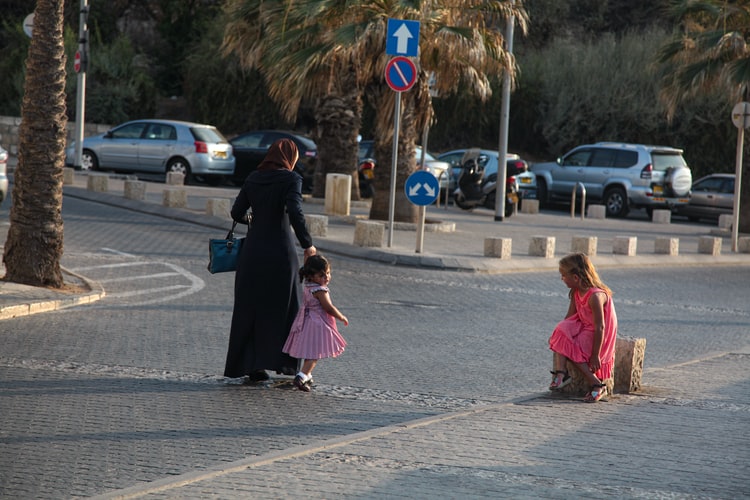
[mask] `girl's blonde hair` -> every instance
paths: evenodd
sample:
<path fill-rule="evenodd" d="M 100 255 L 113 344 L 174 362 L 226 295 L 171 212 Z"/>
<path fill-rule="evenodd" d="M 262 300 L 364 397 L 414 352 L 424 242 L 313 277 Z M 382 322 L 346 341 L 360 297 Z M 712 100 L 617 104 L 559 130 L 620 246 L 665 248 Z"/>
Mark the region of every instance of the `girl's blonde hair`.
<path fill-rule="evenodd" d="M 595 287 L 604 290 L 608 296 L 612 296 L 612 292 L 610 288 L 602 282 L 594 266 L 588 256 L 583 253 L 572 253 L 559 260 L 559 267 L 564 273 L 574 275 L 579 277 L 582 287 L 587 288 Z M 571 294 L 574 292 L 571 290 Z"/>

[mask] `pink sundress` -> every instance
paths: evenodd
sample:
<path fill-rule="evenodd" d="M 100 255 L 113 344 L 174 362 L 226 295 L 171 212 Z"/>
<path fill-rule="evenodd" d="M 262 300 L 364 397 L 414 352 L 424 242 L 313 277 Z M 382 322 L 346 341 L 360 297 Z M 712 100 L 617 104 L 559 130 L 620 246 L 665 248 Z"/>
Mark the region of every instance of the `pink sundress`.
<path fill-rule="evenodd" d="M 318 291 L 329 291 L 328 287 L 315 283 L 305 282 L 303 304 L 300 308 L 293 323 L 288 337 L 282 351 L 293 357 L 301 359 L 318 359 L 337 356 L 343 352 L 346 345 L 346 342 L 337 330 L 336 318 L 325 311 L 317 298 L 312 295 Z"/>

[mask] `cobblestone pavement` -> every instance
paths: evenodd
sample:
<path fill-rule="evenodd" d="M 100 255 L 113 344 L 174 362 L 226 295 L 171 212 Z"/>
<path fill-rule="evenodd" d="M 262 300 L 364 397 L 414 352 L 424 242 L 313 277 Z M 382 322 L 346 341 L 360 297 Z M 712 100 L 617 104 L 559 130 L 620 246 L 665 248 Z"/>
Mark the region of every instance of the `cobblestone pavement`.
<path fill-rule="evenodd" d="M 723 304 L 702 306 L 687 286 L 677 289 L 667 279 L 652 283 L 664 302 L 639 304 L 636 282 L 620 279 L 618 313 L 644 308 L 682 330 L 686 342 L 666 346 L 648 323 L 629 322 L 633 334 L 646 336 L 658 353 L 678 352 L 679 356 L 660 355 L 646 370 L 641 392 L 608 396 L 608 401 L 591 405 L 533 390 L 545 384 L 533 378 L 548 355 L 538 352 L 526 333 L 516 340 L 519 356 L 502 369 L 492 370 L 491 351 L 464 362 L 465 372 L 442 366 L 450 338 L 424 338 L 424 342 L 441 342 L 417 357 L 416 344 L 405 345 L 388 360 L 366 359 L 380 328 L 389 328 L 393 321 L 363 325 L 358 348 L 338 362 L 323 366 L 317 389 L 309 395 L 291 389 L 288 378 L 275 377 L 268 383 L 251 387 L 210 374 L 218 355 L 179 338 L 160 346 L 126 334 L 103 339 L 102 324 L 124 322 L 123 314 L 156 318 L 162 303 L 129 296 L 114 276 L 84 269 L 91 264 L 121 265 L 133 257 L 106 258 L 72 254 L 70 280 L 92 288 L 90 306 L 64 304 L 33 322 L 48 334 L 33 336 L 35 344 L 23 345 L 22 329 L 31 324 L 22 314 L 0 322 L 0 330 L 11 350 L 0 353 L 0 498 L 349 498 L 747 498 L 750 494 L 748 478 L 750 403 L 750 310 L 739 280 Z M 432 207 L 429 216 L 457 223 L 455 233 L 427 233 L 425 259 L 414 259 L 414 232 L 397 231 L 394 249 L 359 249 L 351 245 L 353 223 L 343 218 L 330 218 L 329 237 L 315 239 L 319 249 L 353 258 L 422 266 L 421 274 L 376 267 L 368 272 L 342 262 L 335 277 L 371 289 L 374 307 L 412 318 L 410 337 L 426 334 L 421 324 L 443 312 L 436 290 L 456 288 L 469 300 L 490 292 L 511 301 L 497 311 L 521 311 L 529 297 L 541 308 L 526 311 L 548 322 L 557 315 L 546 312 L 563 291 L 543 292 L 558 281 L 528 270 L 556 270 L 556 260 L 524 256 L 529 237 L 540 232 L 558 237 L 558 257 L 567 251 L 573 234 L 597 233 L 601 245 L 597 266 L 611 270 L 654 266 L 654 276 L 664 276 L 663 268 L 729 266 L 743 277 L 750 255 L 729 255 L 724 237 L 724 253 L 717 257 L 697 254 L 697 238 L 709 232 L 709 227 L 684 224 L 657 225 L 641 219 L 578 222 L 562 214 L 519 214 L 497 226 L 486 213 L 466 214 Z M 191 187 L 192 208 L 176 211 L 159 206 L 160 185 L 151 186 L 151 201 L 134 204 L 119 198 L 113 180 L 111 194 L 89 193 L 79 186 L 66 187 L 66 200 L 96 200 L 101 207 L 127 205 L 132 212 L 188 220 L 220 232 L 227 221 L 199 215 L 207 197 L 226 196 L 226 191 Z M 21 303 L 40 304 L 62 299 L 57 293 L 3 284 L 0 288 L 0 311 Z M 482 239 L 496 232 L 513 235 L 514 256 L 502 263 L 482 256 Z M 616 234 L 637 234 L 639 257 L 611 256 L 610 240 Z M 655 256 L 649 249 L 653 238 L 662 234 L 680 238 L 681 257 Z M 473 277 L 468 288 L 458 273 L 438 277 L 440 266 L 483 273 L 511 273 L 501 281 Z M 486 346 L 493 327 L 478 320 L 464 340 Z M 61 319 L 82 326 L 78 337 L 56 330 Z M 174 312 L 189 315 L 197 304 L 188 301 Z M 495 373 L 514 373 L 520 380 L 497 380 Z M 446 317 L 443 322 L 447 332 L 462 327 Z M 307 203 L 306 213 L 321 213 L 323 206 Z M 74 240 L 83 222 L 70 223 Z M 342 297 L 345 305 L 355 308 L 356 298 Z M 410 288 L 422 296 L 410 298 L 401 291 Z M 403 366 L 409 357 L 423 366 Z M 681 316 L 705 320 L 681 323 Z M 173 279 L 191 281 L 184 272 Z M 209 283 L 211 294 L 222 287 Z M 206 346 L 219 341 L 208 336 Z M 719 273 L 728 284 L 732 277 Z"/>

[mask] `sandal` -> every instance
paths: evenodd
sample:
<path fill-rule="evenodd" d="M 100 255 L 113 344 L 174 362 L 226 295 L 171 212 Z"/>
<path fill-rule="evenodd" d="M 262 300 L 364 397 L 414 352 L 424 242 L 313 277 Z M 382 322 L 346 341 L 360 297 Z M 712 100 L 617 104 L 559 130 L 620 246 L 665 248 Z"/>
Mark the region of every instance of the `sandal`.
<path fill-rule="evenodd" d="M 607 386 L 603 383 L 599 383 L 601 384 L 592 385 L 589 392 L 583 400 L 583 402 L 589 403 L 593 403 L 597 402 L 603 398 L 607 393 Z"/>
<path fill-rule="evenodd" d="M 549 390 L 554 391 L 558 390 L 566 386 L 572 382 L 572 378 L 567 371 L 559 370 L 549 372 L 553 375 L 553 380 L 549 387 Z"/>

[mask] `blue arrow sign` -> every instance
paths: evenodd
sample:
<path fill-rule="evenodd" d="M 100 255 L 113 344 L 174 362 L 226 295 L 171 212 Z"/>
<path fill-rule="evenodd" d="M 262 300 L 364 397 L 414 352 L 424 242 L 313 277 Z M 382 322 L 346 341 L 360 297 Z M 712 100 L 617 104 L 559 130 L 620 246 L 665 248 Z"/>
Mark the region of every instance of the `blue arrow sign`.
<path fill-rule="evenodd" d="M 420 22 L 388 18 L 387 26 L 386 55 L 391 55 L 411 57 L 416 57 L 418 54 L 419 38 Z"/>
<path fill-rule="evenodd" d="M 424 206 L 432 204 L 438 197 L 440 188 L 437 178 L 430 172 L 424 170 L 420 170 L 411 174 L 407 179 L 404 187 L 406 195 L 410 202 L 416 205 Z"/>

